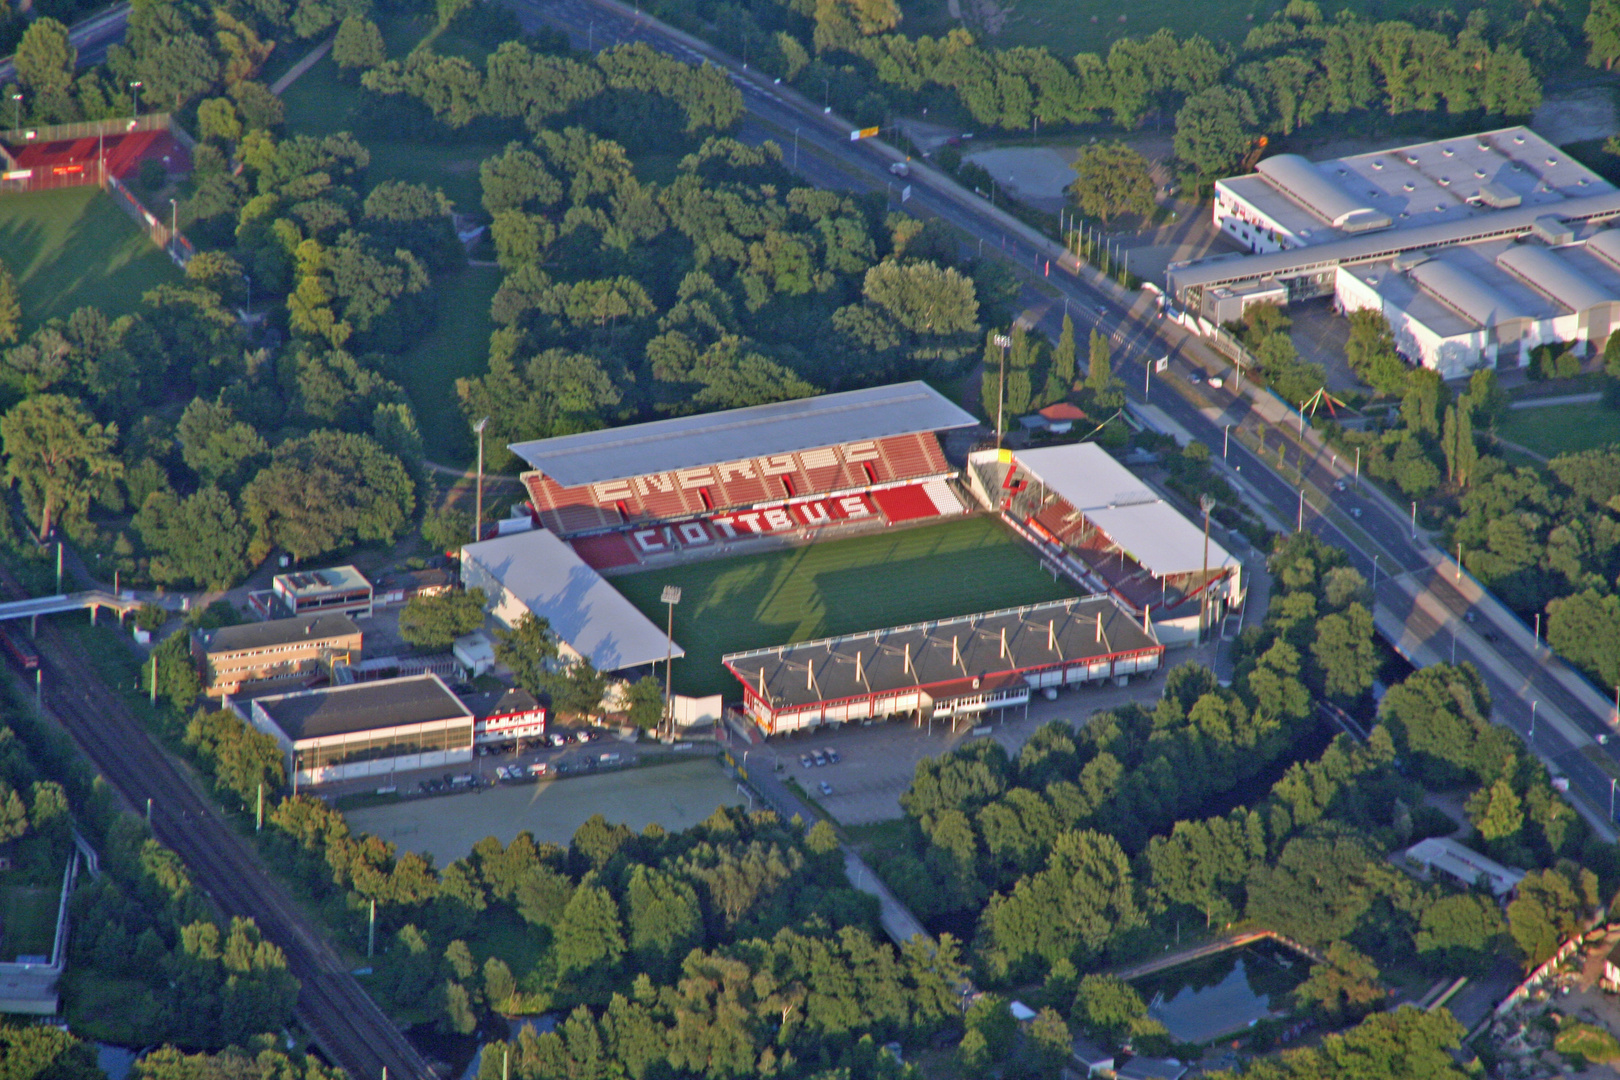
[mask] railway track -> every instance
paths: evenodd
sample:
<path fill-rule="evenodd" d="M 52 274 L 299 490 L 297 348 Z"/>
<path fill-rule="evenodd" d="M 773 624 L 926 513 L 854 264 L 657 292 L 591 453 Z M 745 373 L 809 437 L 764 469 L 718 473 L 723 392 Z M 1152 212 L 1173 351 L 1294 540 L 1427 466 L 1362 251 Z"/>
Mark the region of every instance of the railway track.
<path fill-rule="evenodd" d="M 253 918 L 265 938 L 281 948 L 300 986 L 295 1015 L 330 1061 L 344 1068 L 354 1080 L 432 1080 L 434 1073 L 395 1025 L 353 978 L 323 933 L 261 865 L 250 845 L 231 828 L 213 804 L 150 736 L 119 695 L 94 676 L 85 648 L 50 624 L 41 628 L 38 644 L 43 657 L 45 714 L 61 723 L 95 767 L 132 807 L 144 809 L 150 798 L 152 828 L 157 838 L 182 858 L 196 882 L 226 915 Z M 2 591 L 15 593 L 15 582 L 0 574 Z"/>

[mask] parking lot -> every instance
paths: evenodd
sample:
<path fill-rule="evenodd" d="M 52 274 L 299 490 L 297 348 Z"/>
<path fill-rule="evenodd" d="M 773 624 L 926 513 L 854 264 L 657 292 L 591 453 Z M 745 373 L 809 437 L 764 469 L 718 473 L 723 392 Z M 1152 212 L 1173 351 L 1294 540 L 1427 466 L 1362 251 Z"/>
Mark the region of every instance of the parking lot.
<path fill-rule="evenodd" d="M 374 834 L 405 849 L 430 854 L 439 867 L 467 854 L 478 840 L 491 835 L 508 844 L 520 831 L 529 830 L 537 840 L 566 845 L 580 825 L 596 814 L 639 831 L 653 821 L 671 830 L 685 829 L 706 819 L 718 806 L 744 803 L 735 783 L 712 757 L 712 748 L 694 747 L 692 760 L 656 766 L 485 787 L 470 792 L 409 800 L 347 811 L 346 818 L 352 830 Z"/>
<path fill-rule="evenodd" d="M 1152 707 L 1163 691 L 1163 670 L 1122 687 L 1112 686 L 1062 690 L 1054 702 L 1038 697 L 1029 704 L 1027 719 L 1023 706 L 997 714 L 987 714 L 952 731 L 947 722 L 936 722 L 931 730 L 898 721 L 846 726 L 774 739 L 762 746 L 747 748 L 748 767 L 758 769 L 764 760 L 775 763 L 782 778 L 795 780 L 806 794 L 843 825 L 863 825 L 901 816 L 900 797 L 909 785 L 919 761 L 948 751 L 977 736 L 973 731 L 984 728 L 1014 756 L 1039 726 L 1058 719 L 1079 727 L 1096 712 L 1135 701 Z M 1197 658 L 1207 663 L 1211 645 L 1198 652 L 1178 650 L 1169 656 L 1170 667 Z M 839 761 L 804 765 L 801 756 L 832 749 Z M 831 792 L 820 791 L 825 783 Z"/>

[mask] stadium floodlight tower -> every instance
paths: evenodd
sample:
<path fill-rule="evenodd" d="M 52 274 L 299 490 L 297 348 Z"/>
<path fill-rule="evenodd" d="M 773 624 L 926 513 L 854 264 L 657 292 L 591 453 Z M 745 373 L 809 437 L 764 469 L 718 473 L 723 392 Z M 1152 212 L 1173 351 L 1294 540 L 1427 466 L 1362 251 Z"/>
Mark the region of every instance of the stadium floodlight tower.
<path fill-rule="evenodd" d="M 665 719 L 667 734 L 672 738 L 674 733 L 673 726 L 673 710 L 671 692 L 672 655 L 673 649 L 673 608 L 680 602 L 682 595 L 682 587 L 674 585 L 664 585 L 660 600 L 667 605 L 668 616 L 666 665 Z"/>
<path fill-rule="evenodd" d="M 1215 499 L 1206 493 L 1200 495 L 1199 502 L 1203 515 L 1203 573 L 1201 582 L 1199 635 L 1199 642 L 1202 643 L 1207 632 L 1209 588 L 1208 575 L 1209 551 L 1209 525 L 1210 515 L 1215 505 Z"/>
<path fill-rule="evenodd" d="M 1007 352 L 1011 342 L 1010 335 L 998 334 L 993 335 L 993 343 L 999 347 L 1001 351 L 1000 372 L 998 380 L 997 422 L 996 433 L 996 446 L 998 450 L 1002 448 L 1003 430 L 1003 412 L 1005 396 L 1005 383 Z"/>
<path fill-rule="evenodd" d="M 482 509 L 482 494 L 484 447 L 484 435 L 489 419 L 486 415 L 472 426 L 478 437 L 477 464 L 477 473 L 475 493 L 475 521 L 473 539 L 475 543 L 481 539 Z"/>

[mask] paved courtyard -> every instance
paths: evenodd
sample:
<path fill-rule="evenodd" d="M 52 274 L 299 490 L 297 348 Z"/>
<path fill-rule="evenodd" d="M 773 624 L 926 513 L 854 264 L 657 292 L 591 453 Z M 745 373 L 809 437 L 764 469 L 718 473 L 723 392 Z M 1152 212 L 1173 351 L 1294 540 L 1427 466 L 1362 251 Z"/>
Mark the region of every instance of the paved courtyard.
<path fill-rule="evenodd" d="M 672 831 L 686 829 L 706 819 L 721 805 L 738 805 L 745 801 L 737 786 L 706 749 L 693 748 L 701 756 L 687 762 L 561 779 L 484 788 L 472 793 L 417 799 L 349 811 L 345 816 L 352 830 L 372 833 L 405 849 L 429 854 L 440 867 L 467 854 L 478 840 L 493 835 L 505 845 L 525 829 L 538 840 L 566 845 L 580 825 L 597 813 L 612 823 L 625 823 L 638 832 L 653 821 Z"/>

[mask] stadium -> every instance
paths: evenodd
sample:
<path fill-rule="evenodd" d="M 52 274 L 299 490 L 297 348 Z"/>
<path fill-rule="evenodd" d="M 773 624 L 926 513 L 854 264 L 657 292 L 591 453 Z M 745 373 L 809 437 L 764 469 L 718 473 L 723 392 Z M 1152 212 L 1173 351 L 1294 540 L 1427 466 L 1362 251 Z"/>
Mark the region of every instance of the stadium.
<path fill-rule="evenodd" d="M 1028 692 L 1157 671 L 1163 654 L 1157 620 L 1194 614 L 1218 582 L 1223 603 L 1237 596 L 1237 561 L 1215 544 L 1208 570 L 1165 561 L 1133 539 L 1150 532 L 1167 533 L 1175 561 L 1200 529 L 1162 501 L 1134 526 L 1109 522 L 1143 551 L 1122 559 L 1119 546 L 1064 544 L 1074 529 L 1051 533 L 1038 520 L 1073 508 L 1026 505 L 1025 488 L 1068 492 L 1075 506 L 1094 508 L 1085 486 L 1121 487 L 1120 473 L 1145 494 L 1143 485 L 1094 445 L 1025 452 L 1023 469 L 1040 468 L 1049 480 L 1026 480 L 1005 506 L 1001 471 L 985 489 L 983 454 L 999 464 L 1001 451 L 976 452 L 966 476 L 948 462 L 940 435 L 978 425 L 971 416 L 922 383 L 914 382 L 510 445 L 531 468 L 522 474 L 533 532 L 467 546 L 464 565 L 476 567 L 480 585 L 503 599 L 497 617 L 510 622 L 527 610 L 548 619 L 570 649 L 604 669 L 635 676 L 673 655 L 673 684 L 679 695 L 745 698 L 745 714 L 766 734 L 858 718 L 960 716 L 1029 702 Z M 854 657 L 862 693 L 829 696 L 814 684 L 795 695 L 770 688 L 807 650 Z M 903 685 L 872 690 L 862 642 L 880 639 L 882 656 L 918 636 L 915 663 L 899 665 Z M 931 649 L 959 642 L 953 670 L 933 672 Z M 972 645 L 991 623 L 1010 643 L 993 650 Z"/>

